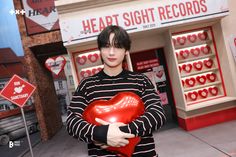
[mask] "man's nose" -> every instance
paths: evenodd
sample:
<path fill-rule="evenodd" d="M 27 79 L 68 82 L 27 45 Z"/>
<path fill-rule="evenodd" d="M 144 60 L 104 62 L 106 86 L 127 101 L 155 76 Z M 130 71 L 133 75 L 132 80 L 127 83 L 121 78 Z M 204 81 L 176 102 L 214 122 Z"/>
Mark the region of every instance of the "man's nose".
<path fill-rule="evenodd" d="M 109 50 L 109 54 L 110 56 L 114 55 L 114 47 L 112 45 Z"/>

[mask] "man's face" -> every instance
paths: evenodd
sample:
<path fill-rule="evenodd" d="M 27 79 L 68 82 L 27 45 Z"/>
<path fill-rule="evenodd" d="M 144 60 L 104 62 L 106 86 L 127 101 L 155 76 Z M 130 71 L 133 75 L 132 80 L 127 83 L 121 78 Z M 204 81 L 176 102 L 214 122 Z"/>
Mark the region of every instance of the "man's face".
<path fill-rule="evenodd" d="M 127 52 L 124 48 L 118 48 L 114 47 L 114 45 L 107 45 L 107 47 L 105 47 L 101 48 L 101 56 L 104 62 L 104 66 L 106 66 L 110 68 L 122 67 L 122 63 L 124 59 L 124 57 Z M 112 40 L 114 36 L 114 33 L 111 33 L 109 39 L 110 43 L 112 44 Z"/>

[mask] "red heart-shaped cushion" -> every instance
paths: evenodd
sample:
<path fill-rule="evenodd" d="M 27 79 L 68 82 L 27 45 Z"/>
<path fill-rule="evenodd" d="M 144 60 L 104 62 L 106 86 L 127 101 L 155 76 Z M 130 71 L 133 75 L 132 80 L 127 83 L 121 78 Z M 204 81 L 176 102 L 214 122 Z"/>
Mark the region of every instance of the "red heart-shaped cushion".
<path fill-rule="evenodd" d="M 216 87 L 211 87 L 208 89 L 210 94 L 214 96 L 218 95 L 218 88 Z"/>
<path fill-rule="evenodd" d="M 203 65 L 204 64 L 200 61 L 196 62 L 194 62 L 193 65 L 196 70 L 200 71 L 202 69 Z"/>
<path fill-rule="evenodd" d="M 205 66 L 205 67 L 210 68 L 211 68 L 213 64 L 213 60 L 211 59 L 207 59 L 209 60 L 204 60 L 203 62 Z"/>
<path fill-rule="evenodd" d="M 206 89 L 202 89 L 204 90 L 199 90 L 198 93 L 202 98 L 207 98 L 208 94 L 208 90 Z"/>
<path fill-rule="evenodd" d="M 99 55 L 95 53 L 96 54 L 90 54 L 89 53 L 88 58 L 92 63 L 96 62 L 99 57 Z"/>
<path fill-rule="evenodd" d="M 204 33 L 198 33 L 198 38 L 203 41 L 207 39 L 208 36 L 207 32 L 202 32 Z"/>
<path fill-rule="evenodd" d="M 193 49 L 195 48 L 191 49 L 190 51 L 193 56 L 198 57 L 200 53 L 200 49 L 198 48 Z"/>
<path fill-rule="evenodd" d="M 208 45 L 204 46 L 203 46 L 200 48 L 202 53 L 207 55 L 208 54 L 210 53 L 211 49 Z"/>
<path fill-rule="evenodd" d="M 197 37 L 195 34 L 191 34 L 193 35 L 188 35 L 187 37 L 188 41 L 191 41 L 189 42 L 194 43 L 196 41 Z"/>
<path fill-rule="evenodd" d="M 189 91 L 188 96 L 190 99 L 190 100 L 194 101 L 197 100 L 198 94 L 196 91 L 192 91 L 194 92 L 190 92 Z"/>
<path fill-rule="evenodd" d="M 203 76 L 197 76 L 196 79 L 198 83 L 202 85 L 206 83 L 206 76 L 202 75 Z"/>
<path fill-rule="evenodd" d="M 177 41 L 179 44 L 180 45 L 184 45 L 186 41 L 186 37 L 184 36 L 180 37 L 177 37 Z"/>
<path fill-rule="evenodd" d="M 187 78 L 185 81 L 185 82 L 189 87 L 193 87 L 195 84 L 195 80 L 192 76 L 191 78 Z"/>
<path fill-rule="evenodd" d="M 215 82 L 215 81 L 217 77 L 215 73 L 210 73 L 212 74 L 207 74 L 206 76 L 209 81 L 211 82 Z"/>
<path fill-rule="evenodd" d="M 184 59 L 188 58 L 189 54 L 189 51 L 187 50 L 181 50 L 180 52 L 180 56 Z"/>
<path fill-rule="evenodd" d="M 111 99 L 107 101 L 108 100 L 99 100 L 95 101 L 88 105 L 83 114 L 84 119 L 90 123 L 94 124 L 95 125 L 100 125 L 95 120 L 95 118 L 99 118 L 110 123 L 119 122 L 121 122 L 127 124 L 131 122 L 140 116 L 144 113 L 144 105 L 142 101 L 139 96 L 131 92 L 120 92 Z M 109 147 L 106 149 L 113 152 L 117 152 L 124 155 L 131 157 L 136 145 L 140 142 L 140 137 L 137 137 L 129 139 L 129 144 L 124 147 Z"/>
<path fill-rule="evenodd" d="M 184 64 L 183 63 L 182 68 L 185 72 L 190 73 L 192 69 L 192 65 L 190 64 Z"/>
<path fill-rule="evenodd" d="M 77 61 L 80 65 L 84 65 L 86 63 L 87 59 L 87 57 L 85 56 L 80 56 L 82 57 L 77 57 Z"/>

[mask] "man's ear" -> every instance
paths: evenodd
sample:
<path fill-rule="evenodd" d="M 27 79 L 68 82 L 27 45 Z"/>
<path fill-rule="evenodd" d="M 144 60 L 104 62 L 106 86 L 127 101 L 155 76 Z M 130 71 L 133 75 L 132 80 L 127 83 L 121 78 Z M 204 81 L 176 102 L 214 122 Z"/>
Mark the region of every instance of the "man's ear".
<path fill-rule="evenodd" d="M 125 54 L 126 56 L 129 52 L 127 49 L 125 52 Z"/>

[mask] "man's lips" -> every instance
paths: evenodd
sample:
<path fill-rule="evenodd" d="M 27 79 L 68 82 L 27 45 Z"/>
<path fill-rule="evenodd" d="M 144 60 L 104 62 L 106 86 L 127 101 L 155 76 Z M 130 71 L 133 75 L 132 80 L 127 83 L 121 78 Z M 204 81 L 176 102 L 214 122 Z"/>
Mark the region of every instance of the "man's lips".
<path fill-rule="evenodd" d="M 108 60 L 112 62 L 118 59 L 114 58 L 107 58 Z"/>

